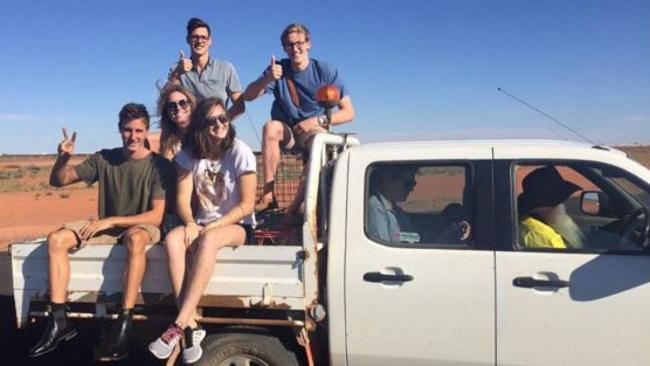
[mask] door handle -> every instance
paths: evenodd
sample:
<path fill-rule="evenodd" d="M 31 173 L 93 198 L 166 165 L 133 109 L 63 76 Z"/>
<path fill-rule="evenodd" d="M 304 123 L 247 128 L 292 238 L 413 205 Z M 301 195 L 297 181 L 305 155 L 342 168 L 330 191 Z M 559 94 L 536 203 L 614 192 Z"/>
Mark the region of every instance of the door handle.
<path fill-rule="evenodd" d="M 541 287 L 555 287 L 560 288 L 569 287 L 570 284 L 569 281 L 559 280 L 541 280 L 535 279 L 531 277 L 518 277 L 513 279 L 513 286 L 526 288 Z"/>
<path fill-rule="evenodd" d="M 389 282 L 387 281 L 396 282 L 407 282 L 413 280 L 413 276 L 405 274 L 385 274 L 378 272 L 368 272 L 363 275 L 364 281 L 377 283 L 380 282 Z"/>

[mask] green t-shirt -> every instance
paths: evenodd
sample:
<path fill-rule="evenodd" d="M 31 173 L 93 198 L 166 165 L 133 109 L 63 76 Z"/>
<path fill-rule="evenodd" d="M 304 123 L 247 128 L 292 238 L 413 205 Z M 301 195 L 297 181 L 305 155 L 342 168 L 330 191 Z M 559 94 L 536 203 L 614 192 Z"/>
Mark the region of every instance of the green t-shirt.
<path fill-rule="evenodd" d="M 118 216 L 131 216 L 143 213 L 152 209 L 152 199 L 166 199 L 166 192 L 171 192 L 172 178 L 174 167 L 168 160 L 156 154 L 152 153 L 142 160 L 129 160 L 124 156 L 122 148 L 101 150 L 74 168 L 79 177 L 88 184 L 99 182 L 98 189 L 98 212 L 99 218 Z"/>

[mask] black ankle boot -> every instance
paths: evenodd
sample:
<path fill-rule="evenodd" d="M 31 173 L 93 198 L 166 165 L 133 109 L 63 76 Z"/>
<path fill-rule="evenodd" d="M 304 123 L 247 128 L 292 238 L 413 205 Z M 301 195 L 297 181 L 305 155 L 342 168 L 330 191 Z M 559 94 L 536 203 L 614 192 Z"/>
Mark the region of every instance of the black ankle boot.
<path fill-rule="evenodd" d="M 119 361 L 128 357 L 129 353 L 129 343 L 128 339 L 131 331 L 133 316 L 133 309 L 122 310 L 115 323 L 114 322 L 111 326 L 107 337 L 103 340 L 101 345 L 96 349 L 95 356 L 96 360 L 105 362 L 112 361 Z"/>
<path fill-rule="evenodd" d="M 52 306 L 48 304 L 49 320 L 45 331 L 39 342 L 30 350 L 28 356 L 31 358 L 35 358 L 55 350 L 60 342 L 69 340 L 73 338 L 77 335 L 77 331 L 65 315 L 64 310 L 57 312 L 56 317 L 52 310 Z"/>

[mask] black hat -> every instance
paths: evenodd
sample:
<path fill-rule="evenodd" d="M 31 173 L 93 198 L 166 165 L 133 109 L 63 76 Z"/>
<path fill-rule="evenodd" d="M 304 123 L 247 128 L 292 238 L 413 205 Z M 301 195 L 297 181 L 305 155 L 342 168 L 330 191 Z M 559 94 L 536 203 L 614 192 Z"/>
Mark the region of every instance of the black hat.
<path fill-rule="evenodd" d="M 533 209 L 540 207 L 553 207 L 563 202 L 575 192 L 582 189 L 581 187 L 563 179 L 557 170 L 552 166 L 547 166 L 535 170 L 526 176 L 522 183 L 523 189 L 523 193 L 519 195 L 518 200 L 519 212 L 521 215 L 526 214 Z"/>

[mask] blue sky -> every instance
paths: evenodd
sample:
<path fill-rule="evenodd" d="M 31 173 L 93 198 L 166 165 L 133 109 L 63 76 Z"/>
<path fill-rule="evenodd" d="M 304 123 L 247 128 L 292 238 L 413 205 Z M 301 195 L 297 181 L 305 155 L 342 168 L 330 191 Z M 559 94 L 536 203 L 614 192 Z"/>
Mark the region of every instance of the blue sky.
<path fill-rule="evenodd" d="M 0 144 L 0 153 L 28 153 L 55 152 L 62 126 L 78 131 L 77 151 L 89 152 L 119 144 L 116 115 L 123 104 L 132 101 L 144 103 L 153 111 L 156 98 L 156 83 L 163 80 L 181 48 L 190 53 L 184 40 L 186 20 L 195 15 L 206 20 L 213 28 L 212 56 L 233 62 L 244 86 L 258 77 L 272 55 L 284 56 L 278 36 L 287 23 L 304 22 L 313 32 L 311 56 L 336 64 L 348 87 L 357 113 L 354 123 L 338 127 L 334 131 L 357 132 L 362 142 L 445 138 L 576 138 L 540 115 L 497 91 L 498 86 L 534 105 L 600 143 L 650 143 L 650 0 L 609 1 L 527 0 L 461 1 L 324 1 L 318 2 L 276 1 L 64 1 L 13 1 L 3 4 L 0 40 L 3 50 L 0 59 L 0 126 L 4 132 Z M 259 149 L 258 135 L 269 116 L 271 97 L 266 95 L 247 106 L 247 114 L 237 121 L 239 137 Z"/>

